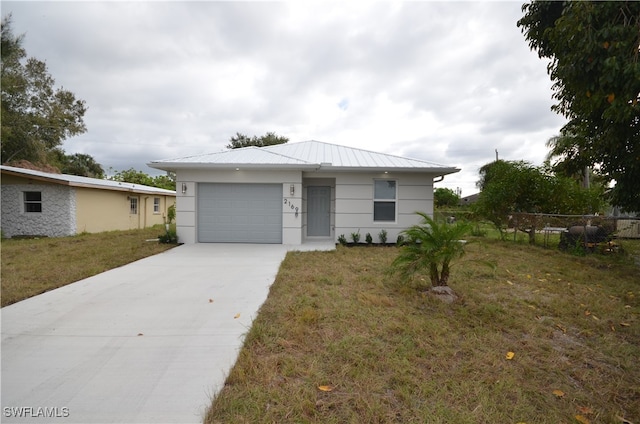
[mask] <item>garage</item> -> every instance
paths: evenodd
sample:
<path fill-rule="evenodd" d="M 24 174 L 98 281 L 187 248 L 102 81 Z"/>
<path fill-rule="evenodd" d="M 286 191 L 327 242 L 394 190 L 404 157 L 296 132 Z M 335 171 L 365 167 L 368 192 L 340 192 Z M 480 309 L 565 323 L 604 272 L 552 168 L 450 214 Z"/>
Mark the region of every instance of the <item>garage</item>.
<path fill-rule="evenodd" d="M 197 204 L 198 242 L 229 243 L 265 243 L 282 244 L 282 211 L 283 199 L 282 184 L 259 184 L 201 183 L 198 186 Z"/>

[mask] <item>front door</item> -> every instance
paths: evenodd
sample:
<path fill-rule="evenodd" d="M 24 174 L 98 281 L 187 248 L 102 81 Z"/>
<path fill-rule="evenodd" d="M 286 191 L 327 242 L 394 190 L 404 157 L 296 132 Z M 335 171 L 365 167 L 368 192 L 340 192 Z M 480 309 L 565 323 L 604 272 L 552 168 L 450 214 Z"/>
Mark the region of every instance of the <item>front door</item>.
<path fill-rule="evenodd" d="M 307 186 L 307 207 L 308 211 L 307 236 L 330 237 L 330 215 L 331 193 L 331 187 L 325 186 Z"/>

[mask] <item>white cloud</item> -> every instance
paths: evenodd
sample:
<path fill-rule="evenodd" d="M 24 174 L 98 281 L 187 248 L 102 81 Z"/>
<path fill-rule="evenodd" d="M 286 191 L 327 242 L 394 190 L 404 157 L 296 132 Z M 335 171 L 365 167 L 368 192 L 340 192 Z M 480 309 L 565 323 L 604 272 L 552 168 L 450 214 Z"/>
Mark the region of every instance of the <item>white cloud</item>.
<path fill-rule="evenodd" d="M 515 22 L 522 16 L 519 2 L 388 2 L 382 3 L 334 2 L 52 2 L 3 2 L 3 15 L 12 12 L 14 33 L 27 33 L 23 44 L 29 55 L 45 60 L 55 80 L 87 102 L 87 133 L 64 143 L 67 152 L 89 153 L 106 168 L 124 169 L 131 167 L 155 173 L 144 165 L 151 160 L 222 150 L 236 131 L 251 135 L 273 131 L 289 137 L 292 142 L 312 139 L 418 158 L 463 168 L 461 173 L 447 177 L 439 186 L 463 187 L 463 195 L 474 193 L 478 167 L 495 158 L 495 148 L 504 159 L 525 159 L 539 164 L 546 155 L 545 140 L 557 133 L 565 120 L 548 110 L 553 102 L 545 63 L 530 51 Z"/>

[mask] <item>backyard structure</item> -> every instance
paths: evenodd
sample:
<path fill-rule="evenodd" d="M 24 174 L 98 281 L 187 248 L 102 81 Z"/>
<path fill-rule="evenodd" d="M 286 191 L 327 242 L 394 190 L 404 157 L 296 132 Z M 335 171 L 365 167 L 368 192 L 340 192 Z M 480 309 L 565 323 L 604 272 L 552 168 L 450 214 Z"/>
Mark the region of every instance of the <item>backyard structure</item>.
<path fill-rule="evenodd" d="M 175 203 L 175 191 L 128 183 L 62 174 L 57 174 L 7 166 L 0 166 L 2 174 L 2 191 L 1 224 L 4 237 L 27 236 L 43 236 L 54 237 L 67 236 L 85 232 L 91 233 L 114 230 L 124 230 L 148 227 L 163 223 L 169 207 Z"/>
<path fill-rule="evenodd" d="M 153 168 L 176 172 L 177 186 L 176 218 L 178 237 L 182 243 L 216 242 L 272 243 L 297 245 L 311 241 L 336 241 L 340 235 L 357 232 L 378 235 L 382 229 L 387 230 L 389 240 L 394 240 L 400 232 L 418 222 L 416 211 L 433 214 L 433 180 L 460 171 L 457 168 L 424 161 L 315 141 L 307 141 L 264 147 L 249 147 L 196 156 L 154 161 L 147 165 Z"/>

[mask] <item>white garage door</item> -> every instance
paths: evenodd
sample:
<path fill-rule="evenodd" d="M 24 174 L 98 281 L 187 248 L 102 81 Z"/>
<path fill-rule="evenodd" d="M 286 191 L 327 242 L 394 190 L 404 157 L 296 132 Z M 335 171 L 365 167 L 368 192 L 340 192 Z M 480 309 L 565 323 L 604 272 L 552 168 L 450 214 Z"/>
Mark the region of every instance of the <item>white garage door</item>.
<path fill-rule="evenodd" d="M 198 188 L 198 242 L 241 243 L 282 243 L 282 213 L 283 197 L 281 184 L 241 184 L 199 183 Z"/>

